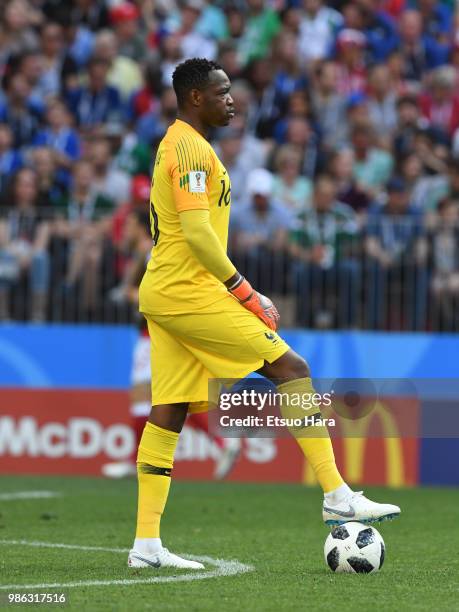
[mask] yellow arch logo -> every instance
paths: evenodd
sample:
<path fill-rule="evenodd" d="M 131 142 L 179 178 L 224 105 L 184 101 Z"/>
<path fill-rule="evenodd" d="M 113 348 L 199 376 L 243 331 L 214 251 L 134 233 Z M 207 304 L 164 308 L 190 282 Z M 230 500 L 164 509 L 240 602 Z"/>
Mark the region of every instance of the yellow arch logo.
<path fill-rule="evenodd" d="M 361 481 L 363 476 L 364 458 L 365 449 L 367 443 L 371 444 L 371 438 L 366 437 L 372 422 L 372 418 L 378 418 L 382 424 L 385 446 L 387 485 L 394 487 L 399 487 L 406 484 L 404 470 L 403 449 L 397 424 L 389 409 L 382 403 L 378 401 L 371 412 L 363 418 L 356 420 L 339 419 L 342 430 L 344 453 L 344 474 L 345 480 L 351 483 Z M 304 484 L 315 484 L 316 480 L 310 464 L 305 461 L 304 465 L 303 480 Z"/>

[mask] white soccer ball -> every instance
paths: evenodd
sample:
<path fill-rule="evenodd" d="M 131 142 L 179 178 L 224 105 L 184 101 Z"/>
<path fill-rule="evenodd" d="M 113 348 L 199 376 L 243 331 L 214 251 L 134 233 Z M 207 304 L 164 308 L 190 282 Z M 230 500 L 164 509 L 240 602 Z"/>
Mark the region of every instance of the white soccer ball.
<path fill-rule="evenodd" d="M 383 564 L 385 555 L 385 544 L 380 534 L 374 527 L 357 522 L 348 522 L 332 529 L 325 542 L 324 549 L 325 561 L 333 572 L 340 573 L 374 573 L 380 570 Z"/>

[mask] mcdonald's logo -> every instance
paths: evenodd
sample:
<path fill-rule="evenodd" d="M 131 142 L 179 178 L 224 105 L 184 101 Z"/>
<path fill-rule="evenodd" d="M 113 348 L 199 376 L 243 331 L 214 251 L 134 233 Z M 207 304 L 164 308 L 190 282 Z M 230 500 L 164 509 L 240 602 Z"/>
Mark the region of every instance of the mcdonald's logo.
<path fill-rule="evenodd" d="M 394 487 L 413 485 L 418 482 L 418 463 L 419 451 L 417 438 L 409 437 L 403 437 L 400 424 L 390 408 L 390 402 L 378 400 L 369 414 L 356 420 L 339 419 L 340 431 L 333 441 L 337 461 L 344 479 L 350 483 L 383 484 Z M 303 481 L 306 484 L 315 484 L 316 480 L 309 463 L 304 462 Z M 368 435 L 373 425 L 378 422 L 383 434 L 375 438 Z"/>

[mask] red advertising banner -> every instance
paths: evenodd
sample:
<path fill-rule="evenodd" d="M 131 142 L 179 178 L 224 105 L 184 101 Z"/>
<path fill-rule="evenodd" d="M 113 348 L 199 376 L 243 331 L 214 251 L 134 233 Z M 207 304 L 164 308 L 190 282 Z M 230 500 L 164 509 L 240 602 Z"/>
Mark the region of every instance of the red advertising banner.
<path fill-rule="evenodd" d="M 99 475 L 102 464 L 111 461 L 119 461 L 128 459 L 135 451 L 135 436 L 129 425 L 128 393 L 116 391 L 62 390 L 32 390 L 0 389 L 0 473 L 53 474 L 86 474 Z"/>
<path fill-rule="evenodd" d="M 108 462 L 125 461 L 134 456 L 136 441 L 129 420 L 129 403 L 127 391 L 4 389 L 0 391 L 0 473 L 101 475 L 101 466 Z M 335 437 L 334 444 L 336 457 L 343 475 L 349 483 L 386 484 L 394 486 L 415 485 L 418 481 L 419 447 L 417 438 L 400 436 L 403 429 L 396 410 L 388 420 L 383 404 L 367 421 L 359 421 L 358 436 Z M 259 482 L 295 482 L 314 483 L 314 477 L 297 444 L 292 438 L 249 438 L 241 440 L 241 453 L 229 480 Z M 183 430 L 176 453 L 174 477 L 182 479 L 211 479 L 217 457 L 222 450 L 205 433 L 187 426 Z M 372 437 L 371 432 L 376 428 L 382 428 L 380 437 Z"/>

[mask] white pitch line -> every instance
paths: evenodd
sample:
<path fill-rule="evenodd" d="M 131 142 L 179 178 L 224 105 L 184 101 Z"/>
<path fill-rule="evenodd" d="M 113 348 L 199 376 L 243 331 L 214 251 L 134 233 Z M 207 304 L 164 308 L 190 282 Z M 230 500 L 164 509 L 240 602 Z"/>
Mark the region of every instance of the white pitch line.
<path fill-rule="evenodd" d="M 55 492 L 51 491 L 40 490 L 36 491 L 20 491 L 0 494 L 0 501 L 8 501 L 30 499 L 40 499 L 51 498 L 60 496 L 60 493 Z"/>
<path fill-rule="evenodd" d="M 185 555 L 190 559 L 213 565 L 216 569 L 206 572 L 195 572 L 187 574 L 172 576 L 153 576 L 148 578 L 111 580 L 100 580 L 80 581 L 64 583 L 20 584 L 0 585 L 0 590 L 62 588 L 68 588 L 88 586 L 105 586 L 158 583 L 185 582 L 236 575 L 253 571 L 255 567 L 232 560 L 216 559 L 208 556 Z M 16 545 L 90 551 L 99 551 L 117 553 L 126 553 L 130 549 L 87 546 L 20 540 L 0 540 L 0 545 Z"/>

